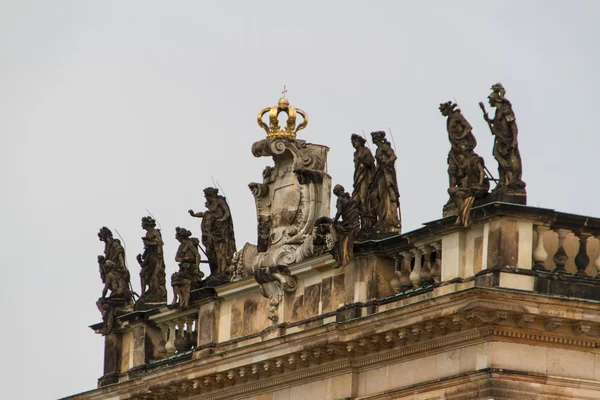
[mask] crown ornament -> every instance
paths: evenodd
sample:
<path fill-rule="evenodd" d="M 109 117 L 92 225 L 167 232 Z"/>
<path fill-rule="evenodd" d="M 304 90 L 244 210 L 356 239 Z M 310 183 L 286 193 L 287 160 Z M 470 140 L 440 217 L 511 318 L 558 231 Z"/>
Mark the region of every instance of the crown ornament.
<path fill-rule="evenodd" d="M 258 125 L 266 131 L 268 138 L 277 137 L 286 137 L 295 139 L 297 132 L 303 129 L 307 126 L 308 121 L 306 113 L 302 109 L 291 107 L 286 96 L 287 91 L 284 85 L 283 97 L 279 99 L 278 103 L 276 106 L 264 108 L 259 111 L 257 118 Z M 284 128 L 280 127 L 278 117 L 281 112 L 285 112 L 288 116 L 286 123 Z M 296 120 L 297 114 L 301 115 L 303 120 L 300 124 L 296 126 Z M 262 119 L 266 113 L 269 113 L 269 126 Z"/>

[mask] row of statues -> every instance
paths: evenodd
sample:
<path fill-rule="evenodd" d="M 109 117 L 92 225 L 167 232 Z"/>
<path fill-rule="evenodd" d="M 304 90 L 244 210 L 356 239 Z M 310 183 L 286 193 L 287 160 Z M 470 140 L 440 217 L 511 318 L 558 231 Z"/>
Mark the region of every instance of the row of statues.
<path fill-rule="evenodd" d="M 253 144 L 252 151 L 255 157 L 272 157 L 275 165 L 264 168 L 262 183 L 252 183 L 248 185 L 256 201 L 257 215 L 257 245 L 247 244 L 237 252 L 232 215 L 228 203 L 215 187 L 204 188 L 206 210 L 202 212 L 188 211 L 191 217 L 201 218 L 201 240 L 194 238 L 188 229 L 177 227 L 174 235 L 180 244 L 175 257 L 180 269 L 170 277 L 174 293 L 172 305 L 189 306 L 192 292 L 203 287 L 215 286 L 253 275 L 275 308 L 282 293 L 295 289 L 294 280 L 286 266 L 325 252 L 333 253 L 339 268 L 352 261 L 355 240 L 386 237 L 401 234 L 400 196 L 396 171 L 397 154 L 383 131 L 371 132 L 371 139 L 376 148 L 374 155 L 364 136 L 352 134 L 354 170 L 353 189 L 350 194 L 339 184 L 334 186 L 333 193 L 336 197 L 336 215 L 329 217 L 331 179 L 326 170 L 327 147 L 296 139 L 297 131 L 304 128 L 307 122 L 306 113 L 289 105 L 289 101 L 284 97 L 274 107 L 262 109 L 258 116 L 259 125 L 267 131 L 267 138 Z M 477 142 L 471 126 L 454 102 L 440 104 L 440 111 L 446 119 L 450 150 L 448 154 L 449 199 L 444 208 L 444 216 L 455 215 L 457 224 L 468 225 L 471 207 L 490 201 L 508 201 L 525 204 L 525 183 L 521 180 L 522 168 L 517 137 L 518 131 L 512 106 L 502 85 L 494 84 L 488 97 L 490 106 L 496 109 L 493 118 L 489 117 L 484 105 L 479 103 L 494 139 L 493 154 L 498 163 L 498 180 L 493 177 L 476 151 Z M 162 235 L 153 216 L 142 218 L 141 226 L 146 232 L 142 239 L 144 251 L 136 257 L 140 267 L 141 292 L 138 296 L 132 289 L 123 246 L 107 227 L 103 227 L 97 235 L 105 244 L 104 255 L 98 257 L 101 278 L 105 286 L 97 305 L 102 313 L 106 333 L 113 329 L 116 315 L 136 309 L 154 308 L 167 303 L 166 274 Z M 289 117 L 285 130 L 279 126 L 276 117 L 284 111 Z M 211 274 L 205 279 L 199 263 L 208 263 Z M 269 127 L 260 119 L 268 111 L 271 118 Z M 297 111 L 305 120 L 295 129 Z M 490 193 L 490 181 L 496 181 L 496 188 Z"/>
<path fill-rule="evenodd" d="M 96 303 L 103 316 L 105 333 L 111 333 L 116 315 L 139 309 L 152 308 L 167 304 L 166 275 L 162 235 L 153 217 L 147 216 L 141 219 L 141 228 L 147 232 L 142 238 L 143 252 L 136 257 L 140 267 L 140 283 L 141 291 L 139 295 L 132 290 L 130 275 L 125 262 L 125 250 L 119 239 L 114 238 L 111 230 L 103 226 L 98 233 L 99 240 L 105 243 L 104 255 L 98 256 L 100 275 L 104 286 L 101 297 Z M 204 190 L 207 210 L 199 213 L 189 210 L 189 214 L 202 220 L 202 248 L 198 239 L 192 236 L 190 231 L 181 227 L 175 228 L 175 238 L 180 243 L 174 259 L 179 264 L 179 270 L 171 275 L 171 279 L 174 295 L 171 306 L 189 307 L 191 292 L 204 286 L 214 286 L 229 281 L 229 270 L 235 250 L 235 242 L 232 219 L 228 204 L 223 196 L 218 195 L 218 189 L 207 188 Z M 209 279 L 203 281 L 204 275 L 200 270 L 201 250 L 205 255 L 211 271 Z"/>
<path fill-rule="evenodd" d="M 494 179 L 486 168 L 483 159 L 474 150 L 477 144 L 472 127 L 455 104 L 450 101 L 439 105 L 440 113 L 447 118 L 447 130 L 451 147 L 448 155 L 449 193 L 450 198 L 444 209 L 444 215 L 457 215 L 457 225 L 469 225 L 470 210 L 477 200 L 487 198 L 491 180 L 496 180 L 497 183 L 490 200 L 519 202 L 525 205 L 525 183 L 521 180 L 522 172 L 522 164 L 518 144 L 518 130 L 511 102 L 505 98 L 505 88 L 499 83 L 492 86 L 492 93 L 488 96 L 489 104 L 496 109 L 494 117 L 490 119 L 483 103 L 479 103 L 482 110 L 484 119 L 487 123 L 494 138 L 493 154 L 498 163 L 498 179 Z"/>

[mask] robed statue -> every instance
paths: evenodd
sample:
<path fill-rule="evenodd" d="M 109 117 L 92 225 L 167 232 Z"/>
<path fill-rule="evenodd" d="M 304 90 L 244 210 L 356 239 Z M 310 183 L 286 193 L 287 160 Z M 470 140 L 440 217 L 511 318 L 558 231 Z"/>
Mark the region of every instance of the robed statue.
<path fill-rule="evenodd" d="M 109 334 L 113 332 L 116 313 L 132 311 L 133 298 L 130 286 L 130 275 L 125 263 L 125 255 L 123 247 L 118 239 L 114 239 L 111 231 L 106 227 L 102 227 L 98 234 L 99 240 L 105 242 L 104 255 L 98 256 L 98 261 L 101 279 L 104 284 L 101 298 L 96 303 L 98 308 L 102 314 L 104 325 L 104 334 Z"/>
<path fill-rule="evenodd" d="M 522 163 L 518 145 L 518 129 L 511 102 L 505 98 L 505 90 L 502 84 L 498 83 L 492 86 L 492 92 L 488 97 L 490 106 L 495 107 L 495 113 L 493 118 L 489 117 L 483 103 L 479 103 L 482 110 L 484 118 L 487 123 L 494 138 L 493 154 L 498 163 L 499 180 L 496 189 L 493 191 L 502 190 L 524 192 L 525 184 L 522 180 Z"/>
<path fill-rule="evenodd" d="M 337 211 L 332 224 L 334 239 L 333 255 L 337 262 L 337 267 L 341 267 L 346 265 L 353 259 L 353 251 L 354 239 L 360 228 L 360 214 L 358 205 L 354 199 L 345 191 L 344 187 L 338 184 L 334 187 L 333 192 L 337 199 L 336 205 Z"/>
<path fill-rule="evenodd" d="M 373 143 L 378 147 L 375 154 L 376 168 L 369 186 L 370 196 L 373 208 L 376 212 L 377 220 L 375 229 L 380 232 L 401 232 L 400 201 L 400 197 L 396 175 L 395 162 L 397 157 L 389 142 L 384 131 L 377 131 L 371 133 Z"/>
<path fill-rule="evenodd" d="M 489 190 L 489 181 L 485 174 L 485 167 L 483 159 L 474 152 L 477 142 L 472 132 L 472 127 L 455 104 L 449 101 L 440 105 L 439 109 L 442 115 L 447 117 L 447 131 L 451 147 L 448 156 L 449 192 L 450 198 L 444 209 L 444 215 L 457 215 L 457 225 L 469 225 L 470 211 L 476 199 L 483 198 Z"/>
<path fill-rule="evenodd" d="M 370 196 L 369 184 L 370 185 L 376 170 L 375 160 L 369 148 L 365 147 L 366 139 L 360 135 L 352 134 L 351 139 L 352 146 L 355 148 L 354 159 L 354 180 L 352 198 L 355 202 L 358 208 L 360 215 L 360 221 L 361 229 L 366 231 L 374 227 L 377 220 L 377 212 L 372 204 L 373 202 Z"/>
<path fill-rule="evenodd" d="M 201 258 L 199 250 L 199 241 L 196 237 L 191 237 L 191 232 L 185 228 L 177 227 L 175 237 L 180 243 L 174 260 L 179 263 L 179 271 L 172 274 L 171 283 L 174 293 L 173 302 L 170 304 L 175 305 L 178 299 L 180 308 L 184 308 L 189 307 L 191 291 L 200 288 L 204 276 L 199 267 Z"/>
<path fill-rule="evenodd" d="M 156 222 L 152 217 L 148 216 L 142 218 L 141 223 L 142 228 L 147 232 L 142 239 L 144 247 L 143 253 L 137 255 L 137 260 L 141 268 L 140 274 L 142 295 L 136 304 L 137 308 L 150 304 L 157 304 L 166 303 L 167 299 L 166 282 L 166 277 L 163 248 L 164 245 L 160 231 L 156 227 Z"/>
<path fill-rule="evenodd" d="M 225 198 L 218 194 L 218 189 L 210 187 L 204 189 L 207 211 L 195 213 L 192 209 L 188 211 L 192 217 L 202 218 L 201 231 L 202 229 L 202 243 L 205 249 L 211 271 L 211 277 L 207 278 L 207 284 L 214 285 L 229 282 L 227 275 L 229 273 L 228 269 L 232 264 L 233 256 L 236 250 L 233 222 L 229 206 Z"/>

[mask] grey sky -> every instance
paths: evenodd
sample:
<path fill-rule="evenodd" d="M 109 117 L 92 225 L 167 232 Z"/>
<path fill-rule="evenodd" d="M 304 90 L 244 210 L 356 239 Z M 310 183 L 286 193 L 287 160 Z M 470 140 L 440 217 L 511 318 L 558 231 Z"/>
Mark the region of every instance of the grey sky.
<path fill-rule="evenodd" d="M 202 188 L 213 185 L 211 175 L 224 187 L 233 214 L 238 248 L 248 241 L 255 243 L 255 209 L 247 183 L 261 180 L 261 171 L 271 160 L 253 158 L 250 145 L 265 136 L 254 120 L 259 109 L 275 104 L 285 83 L 291 104 L 307 111 L 310 122 L 299 138 L 330 146 L 329 170 L 334 182 L 351 189 L 353 164 L 349 134 L 392 128 L 398 154 L 397 168 L 405 233 L 439 217 L 447 196 L 446 158 L 449 146 L 439 103 L 455 99 L 474 128 L 480 154 L 494 173 L 498 167 L 491 155 L 492 138 L 478 108 L 498 80 L 503 83 L 516 113 L 530 205 L 600 217 L 598 99 L 600 84 L 600 1 L 519 1 L 339 2 L 51 1 L 0 1 L 0 136 L 0 179 L 3 188 L 0 264 L 3 270 L 1 342 L 5 353 L 0 380 L 2 399 L 53 399 L 93 388 L 102 372 L 103 340 L 86 326 L 101 320 L 95 305 L 102 288 L 95 258 L 104 248 L 95 235 L 102 225 L 118 230 L 125 239 L 134 288 L 140 290 L 135 255 L 142 249 L 140 221 L 147 207 L 160 222 L 166 243 L 167 276 L 176 270 L 174 228 L 181 225 L 199 236 L 199 220 L 188 217 L 188 208 L 203 209 Z"/>

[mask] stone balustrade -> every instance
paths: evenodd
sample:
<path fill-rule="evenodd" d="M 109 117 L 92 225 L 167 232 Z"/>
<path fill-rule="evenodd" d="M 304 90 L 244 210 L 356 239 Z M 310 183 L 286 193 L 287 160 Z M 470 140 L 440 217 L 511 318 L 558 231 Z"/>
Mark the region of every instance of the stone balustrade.
<path fill-rule="evenodd" d="M 600 300 L 600 255 L 600 220 L 536 208 L 497 203 L 473 208 L 469 227 L 456 225 L 452 217 L 431 222 L 414 231 L 380 240 L 356 241 L 352 263 L 337 269 L 335 260 L 327 254 L 287 266 L 296 283 L 294 290 L 267 299 L 253 277 L 217 287 L 197 296 L 189 308 L 182 310 L 165 306 L 154 310 L 140 311 L 119 317 L 116 333 L 107 336 L 105 372 L 99 385 L 126 381 L 142 372 L 148 372 L 165 362 L 172 363 L 195 360 L 273 340 L 311 332 L 315 329 L 332 329 L 336 326 L 410 304 L 471 289 L 505 291 Z M 342 346 L 328 344 L 306 353 L 302 351 L 259 363 L 237 365 L 232 369 L 216 373 L 198 382 L 211 388 L 288 369 L 292 366 L 330 360 Z M 399 335 L 426 335 L 449 326 L 445 319 L 437 325 L 417 324 L 410 331 L 402 330 L 395 336 L 384 333 L 366 341 L 361 339 L 343 344 L 350 354 L 370 353 L 372 347 L 380 347 Z"/>

